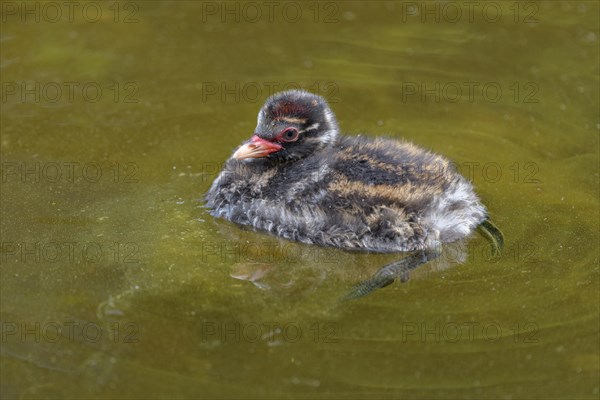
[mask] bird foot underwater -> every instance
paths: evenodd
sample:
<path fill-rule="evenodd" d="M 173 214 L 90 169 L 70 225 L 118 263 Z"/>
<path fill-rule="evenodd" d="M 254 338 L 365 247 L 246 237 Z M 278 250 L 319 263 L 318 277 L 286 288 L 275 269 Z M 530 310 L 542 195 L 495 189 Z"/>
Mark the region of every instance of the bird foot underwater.
<path fill-rule="evenodd" d="M 367 295 L 381 288 L 388 286 L 398 279 L 403 283 L 407 282 L 410 277 L 410 272 L 420 266 L 436 259 L 441 255 L 441 248 L 416 251 L 401 259 L 386 265 L 381 268 L 370 278 L 354 286 L 341 300 L 344 301 L 356 299 Z M 477 228 L 478 232 L 490 243 L 492 255 L 497 256 L 501 255 L 504 243 L 504 237 L 501 231 L 487 218 Z"/>

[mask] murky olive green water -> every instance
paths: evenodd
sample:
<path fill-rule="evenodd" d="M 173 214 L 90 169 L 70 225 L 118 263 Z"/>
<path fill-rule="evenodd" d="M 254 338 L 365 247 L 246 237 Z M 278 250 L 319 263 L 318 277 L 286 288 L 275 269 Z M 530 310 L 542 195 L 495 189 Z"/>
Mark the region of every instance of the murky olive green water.
<path fill-rule="evenodd" d="M 34 15 L 24 13 L 21 2 L 3 2 L 1 42 L 2 124 L 1 254 L 2 398 L 136 398 L 143 397 L 262 398 L 301 397 L 338 398 L 599 398 L 599 358 L 598 205 L 599 153 L 599 8 L 597 2 L 492 3 L 457 12 L 456 3 L 385 2 L 296 3 L 271 7 L 263 4 L 135 1 L 126 3 L 77 3 L 72 19 L 64 7 L 61 21 L 45 3 L 30 2 Z M 507 239 L 503 258 L 491 259 L 486 242 L 476 234 L 469 243 L 448 247 L 442 260 L 414 273 L 409 283 L 392 285 L 366 298 L 346 303 L 337 302 L 354 284 L 398 256 L 351 253 L 290 243 L 213 219 L 202 207 L 201 197 L 234 147 L 252 134 L 259 106 L 274 89 L 301 86 L 328 97 L 344 132 L 402 137 L 450 157 L 473 182 Z"/>

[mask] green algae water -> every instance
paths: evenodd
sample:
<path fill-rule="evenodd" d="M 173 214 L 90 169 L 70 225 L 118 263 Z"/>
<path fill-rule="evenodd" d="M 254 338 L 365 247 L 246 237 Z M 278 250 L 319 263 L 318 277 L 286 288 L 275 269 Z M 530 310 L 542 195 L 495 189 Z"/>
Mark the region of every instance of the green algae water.
<path fill-rule="evenodd" d="M 1 290 L 1 398 L 411 398 L 598 398 L 599 394 L 599 88 L 599 5 L 596 1 L 486 2 L 198 2 L 187 1 L 79 2 L 6 2 L 1 3 Z M 234 148 L 252 135 L 261 103 L 274 91 L 302 87 L 328 99 L 344 133 L 403 138 L 449 157 L 473 183 L 506 239 L 503 257 L 493 256 L 485 239 L 475 234 L 470 241 L 448 245 L 441 259 L 415 271 L 407 283 L 396 283 L 361 299 L 339 302 L 351 287 L 399 255 L 366 254 L 300 245 L 214 219 L 203 207 L 203 195 Z"/>

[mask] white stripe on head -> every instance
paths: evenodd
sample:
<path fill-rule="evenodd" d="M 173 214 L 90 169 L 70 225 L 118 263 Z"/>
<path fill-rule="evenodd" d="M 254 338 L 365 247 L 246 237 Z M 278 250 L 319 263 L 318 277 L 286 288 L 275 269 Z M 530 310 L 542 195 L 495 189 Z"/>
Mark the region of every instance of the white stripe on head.
<path fill-rule="evenodd" d="M 334 115 L 330 108 L 327 107 L 324 112 L 325 119 L 328 125 L 329 130 L 324 133 L 320 138 L 321 138 L 324 144 L 333 143 L 337 138 L 339 129 Z"/>
<path fill-rule="evenodd" d="M 303 133 L 309 131 L 315 130 L 319 128 L 320 124 L 319 123 L 315 123 L 302 130 L 300 130 L 299 133 Z"/>

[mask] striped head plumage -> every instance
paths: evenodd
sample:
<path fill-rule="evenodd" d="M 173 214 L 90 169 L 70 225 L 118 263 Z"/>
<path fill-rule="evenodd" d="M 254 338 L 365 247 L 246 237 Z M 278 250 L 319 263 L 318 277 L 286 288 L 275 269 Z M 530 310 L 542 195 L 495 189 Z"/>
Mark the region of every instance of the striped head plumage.
<path fill-rule="evenodd" d="M 302 159 L 316 151 L 324 149 L 336 141 L 339 131 L 335 116 L 326 101 L 320 96 L 301 90 L 290 90 L 273 95 L 269 98 L 259 112 L 255 131 L 252 137 L 235 151 L 232 158 L 242 160 L 266 159 L 273 162 L 295 160 Z"/>

